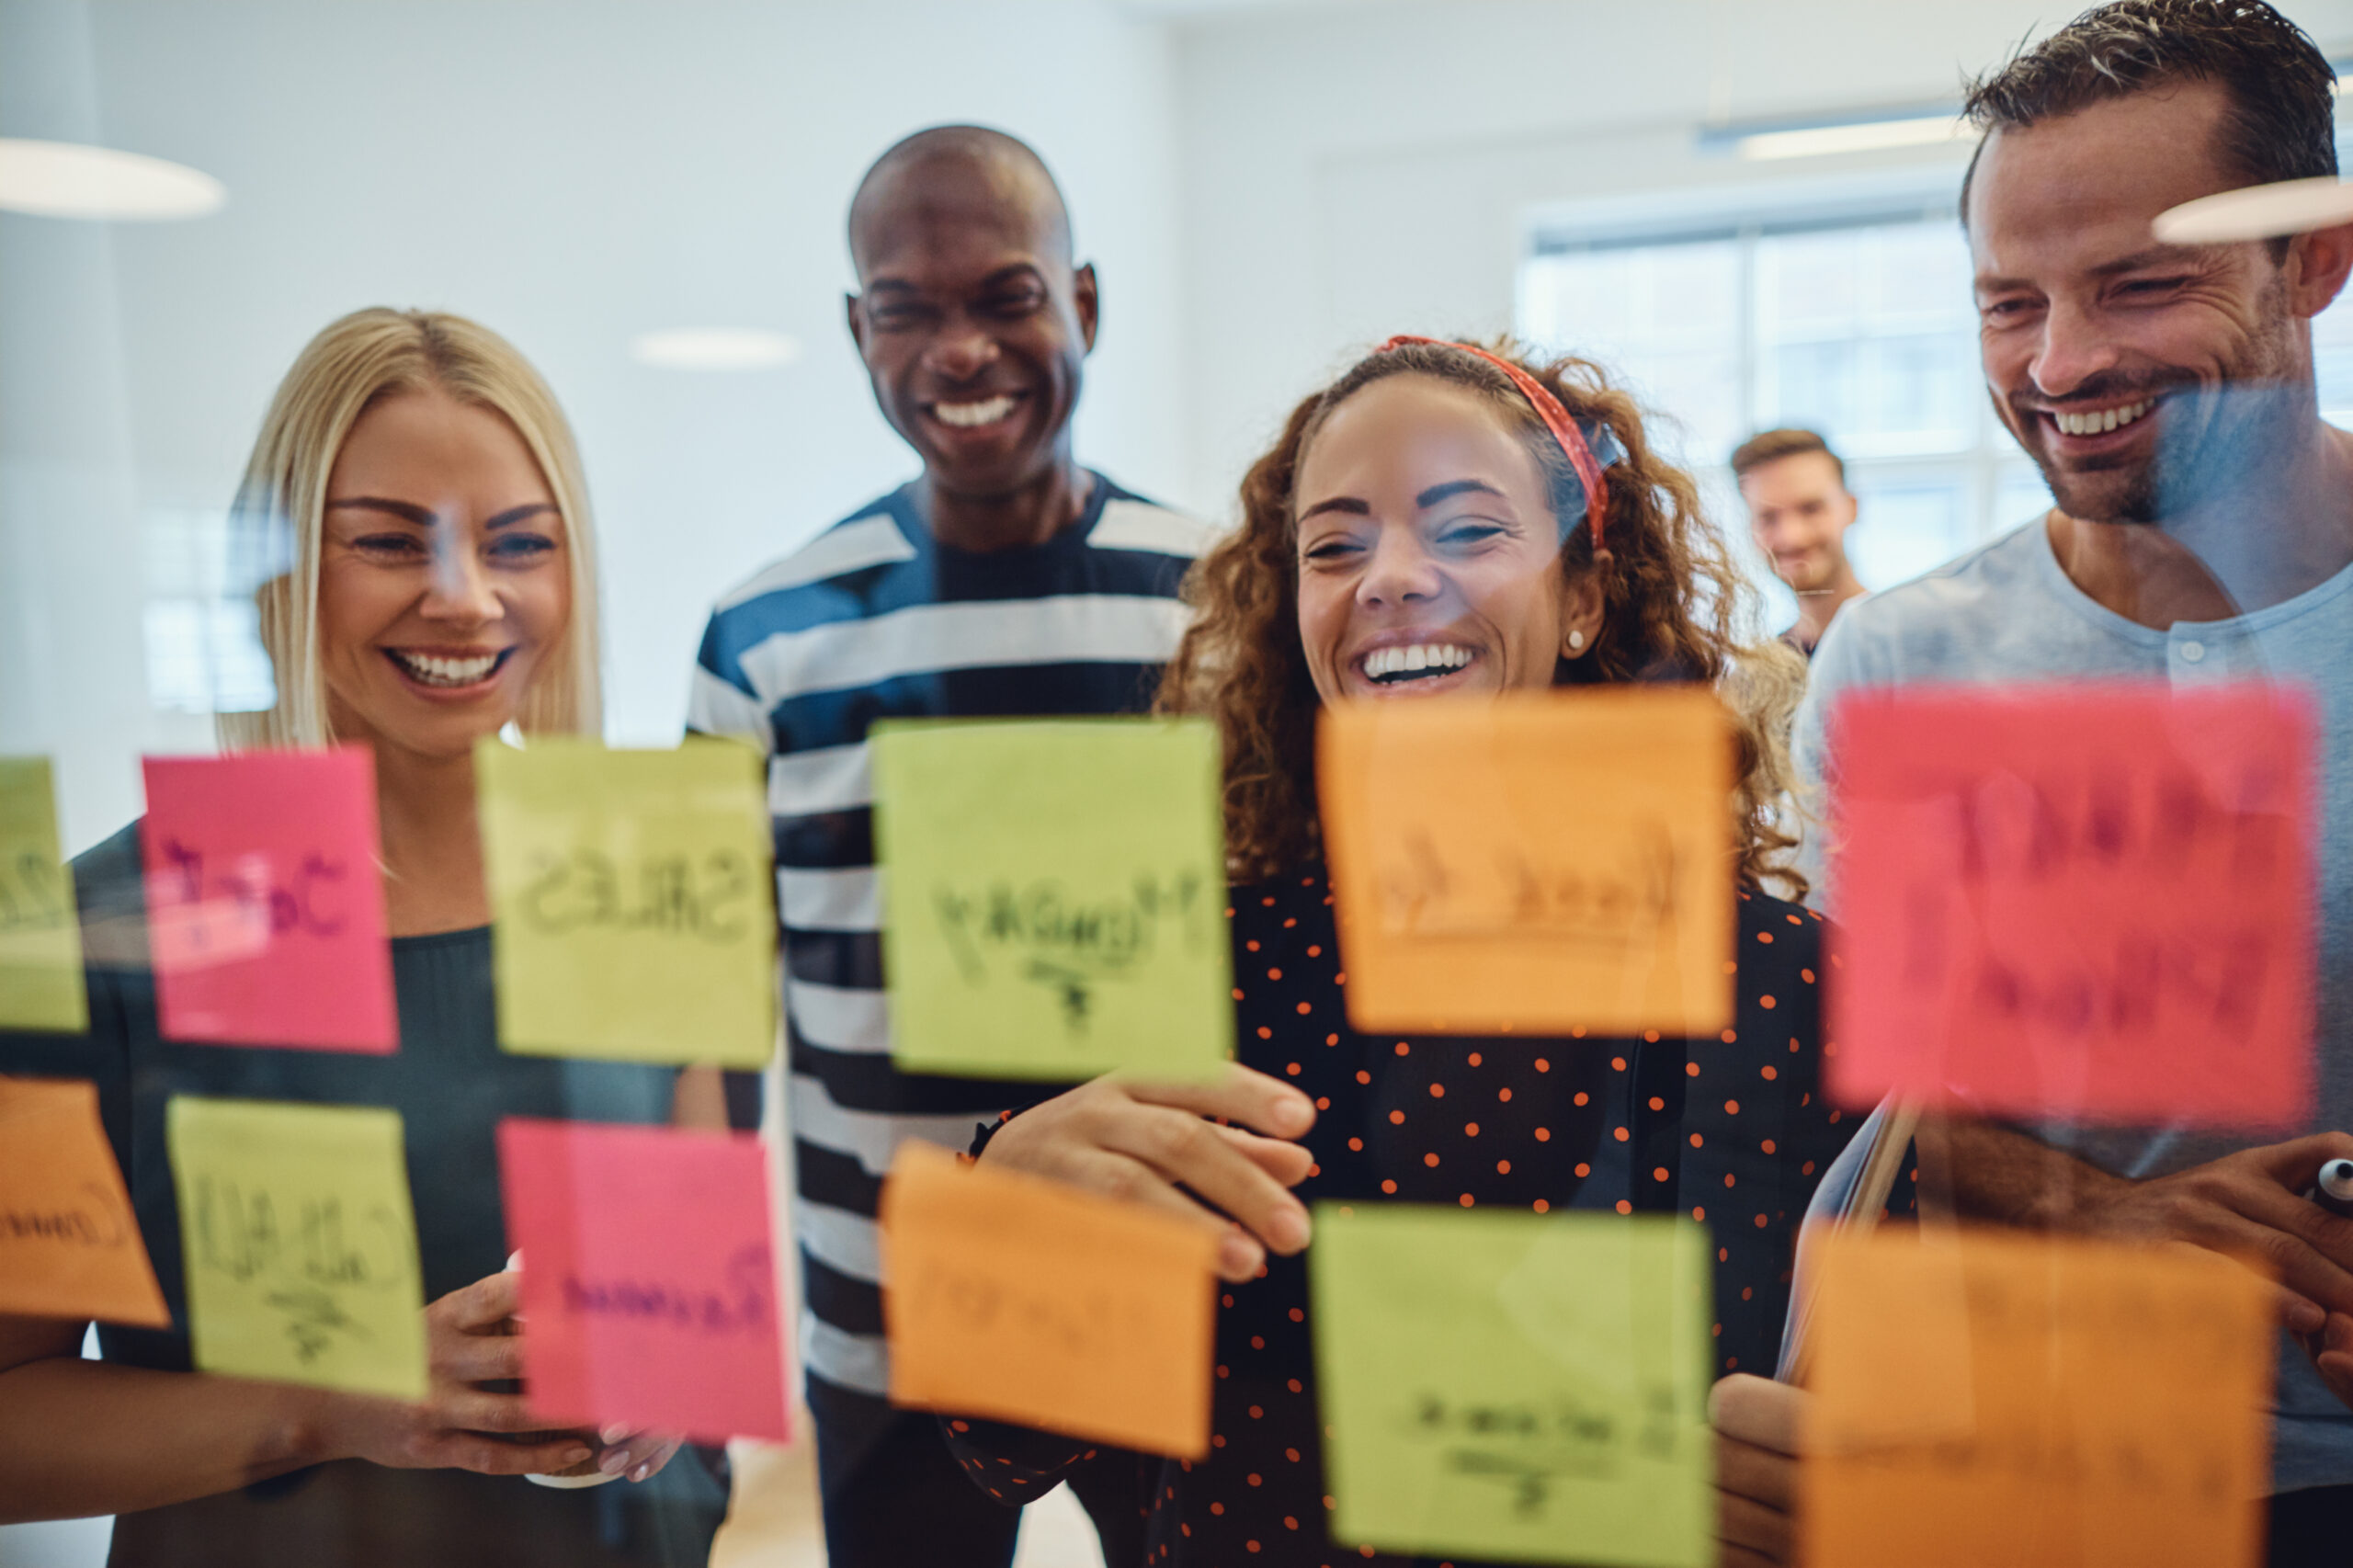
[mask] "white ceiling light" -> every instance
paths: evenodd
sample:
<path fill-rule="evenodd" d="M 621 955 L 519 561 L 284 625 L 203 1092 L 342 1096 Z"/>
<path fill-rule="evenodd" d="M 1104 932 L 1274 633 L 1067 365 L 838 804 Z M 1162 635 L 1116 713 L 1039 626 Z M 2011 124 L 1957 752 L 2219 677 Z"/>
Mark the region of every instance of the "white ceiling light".
<path fill-rule="evenodd" d="M 1976 130 L 1954 114 L 1946 114 L 1753 132 L 1738 136 L 1733 144 L 1735 155 L 1744 160 L 1770 160 L 1961 142 L 1975 140 Z"/>
<path fill-rule="evenodd" d="M 661 330 L 639 335 L 631 342 L 631 356 L 640 363 L 663 369 L 701 370 L 747 370 L 775 368 L 797 359 L 801 347 L 796 338 L 772 330 L 745 327 L 700 327 Z"/>
<path fill-rule="evenodd" d="M 225 202 L 225 187 L 214 177 L 185 165 L 142 154 L 77 143 L 0 138 L 0 210 L 50 217 L 119 221 L 145 221 L 193 218 L 215 211 Z"/>

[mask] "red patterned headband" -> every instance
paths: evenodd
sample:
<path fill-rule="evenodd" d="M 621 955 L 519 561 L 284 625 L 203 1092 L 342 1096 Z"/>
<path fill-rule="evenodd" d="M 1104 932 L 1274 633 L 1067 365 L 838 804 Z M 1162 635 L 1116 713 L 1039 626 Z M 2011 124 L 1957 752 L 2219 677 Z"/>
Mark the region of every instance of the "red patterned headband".
<path fill-rule="evenodd" d="M 1383 342 L 1376 352 L 1386 353 L 1408 344 L 1432 345 L 1465 351 L 1495 365 L 1523 393 L 1553 436 L 1577 475 L 1586 494 L 1587 517 L 1594 550 L 1603 547 L 1603 523 L 1607 502 L 1607 485 L 1604 469 L 1596 459 L 1584 434 L 1556 396 L 1519 366 L 1476 345 L 1401 334 Z"/>

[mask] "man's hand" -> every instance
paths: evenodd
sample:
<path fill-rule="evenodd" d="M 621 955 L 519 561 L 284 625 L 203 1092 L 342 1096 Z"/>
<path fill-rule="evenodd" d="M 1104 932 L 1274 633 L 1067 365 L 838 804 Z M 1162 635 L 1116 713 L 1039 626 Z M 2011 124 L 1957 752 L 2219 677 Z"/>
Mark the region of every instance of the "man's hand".
<path fill-rule="evenodd" d="M 2125 1238 L 2183 1242 L 2257 1264 L 2280 1281 L 2282 1320 L 2290 1330 L 2304 1336 L 2321 1334 L 2330 1314 L 2353 1314 L 2353 1221 L 2328 1212 L 2301 1195 L 2312 1187 L 2321 1165 L 2334 1158 L 2353 1157 L 2353 1135 L 2329 1132 L 2237 1153 L 2175 1174 L 2139 1181 L 2109 1179 L 2087 1188 L 2076 1205 L 2077 1229 Z"/>
<path fill-rule="evenodd" d="M 555 1473 L 597 1457 L 599 1471 L 642 1480 L 662 1469 L 684 1440 L 679 1437 L 613 1426 L 597 1433 L 556 1433 L 529 1443 L 503 1440 L 488 1434 L 540 1432 L 546 1424 L 529 1412 L 521 1394 L 492 1392 L 476 1385 L 522 1378 L 522 1337 L 508 1329 L 518 1301 L 519 1275 L 502 1271 L 444 1296 L 426 1307 L 428 1392 L 418 1403 L 338 1394 L 330 1396 L 324 1420 L 332 1451 L 393 1468 L 458 1468 L 491 1474 Z"/>
<path fill-rule="evenodd" d="M 2301 1195 L 2313 1187 L 2322 1164 L 2353 1154 L 2353 1134 L 2328 1132 L 2240 1152 L 2172 1175 L 2136 1181 L 2110 1176 L 2009 1128 L 1956 1123 L 1950 1131 L 1955 1202 L 1962 1214 L 2014 1224 L 2135 1240 L 2178 1242 L 2225 1254 L 2261 1268 L 2279 1282 L 2279 1321 L 2302 1339 L 2320 1376 L 2341 1401 L 2353 1407 L 2353 1220 L 2334 1215 Z"/>
<path fill-rule="evenodd" d="M 1150 1083 L 1115 1073 L 1025 1110 L 1000 1128 L 983 1150 L 983 1163 L 1046 1176 L 1115 1198 L 1146 1204 L 1216 1230 L 1222 1236 L 1218 1270 L 1230 1282 L 1250 1279 L 1263 1265 L 1267 1248 L 1288 1256 L 1304 1249 L 1309 1238 L 1308 1212 L 1286 1189 L 1306 1178 L 1313 1160 L 1305 1147 L 1280 1140 L 1302 1136 L 1313 1123 L 1316 1110 L 1305 1095 L 1270 1076 L 1230 1063 L 1219 1078 L 1198 1085 Z M 1217 1115 L 1239 1125 L 1222 1127 L 1203 1119 Z M 1199 1202 L 1176 1190 L 1179 1183 L 1199 1196 Z M 1204 1204 L 1233 1218 L 1222 1220 Z"/>
<path fill-rule="evenodd" d="M 1710 1393 L 1710 1421 L 1715 1431 L 1720 1562 L 1726 1568 L 1762 1568 L 1797 1562 L 1794 1523 L 1800 1446 L 1799 1425 L 1806 1395 L 1795 1387 L 1747 1374 L 1733 1374 L 1718 1381 Z"/>

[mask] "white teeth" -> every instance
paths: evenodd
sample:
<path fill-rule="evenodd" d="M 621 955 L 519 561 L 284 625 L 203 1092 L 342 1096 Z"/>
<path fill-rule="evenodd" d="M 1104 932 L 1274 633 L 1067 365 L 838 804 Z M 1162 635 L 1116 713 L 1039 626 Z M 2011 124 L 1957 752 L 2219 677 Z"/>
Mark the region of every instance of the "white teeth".
<path fill-rule="evenodd" d="M 453 687 L 473 685 L 486 678 L 497 665 L 500 654 L 457 659 L 388 650 L 392 656 L 411 677 L 425 685 Z"/>
<path fill-rule="evenodd" d="M 2087 436 L 2106 433 L 2131 423 L 2145 415 L 2155 406 L 2155 399 L 2149 399 L 2125 406 L 2082 414 L 2053 412 L 2054 421 L 2063 433 L 2076 436 Z"/>
<path fill-rule="evenodd" d="M 941 422 L 958 427 L 975 427 L 994 423 L 1011 413 L 1017 400 L 1010 396 L 1002 395 L 982 401 L 959 403 L 940 403 L 934 405 L 933 412 Z"/>
<path fill-rule="evenodd" d="M 1393 675 L 1429 670 L 1444 671 L 1467 665 L 1474 656 L 1471 650 L 1457 645 L 1437 644 L 1394 645 L 1374 649 L 1363 657 L 1362 665 L 1367 677 L 1377 679 Z"/>

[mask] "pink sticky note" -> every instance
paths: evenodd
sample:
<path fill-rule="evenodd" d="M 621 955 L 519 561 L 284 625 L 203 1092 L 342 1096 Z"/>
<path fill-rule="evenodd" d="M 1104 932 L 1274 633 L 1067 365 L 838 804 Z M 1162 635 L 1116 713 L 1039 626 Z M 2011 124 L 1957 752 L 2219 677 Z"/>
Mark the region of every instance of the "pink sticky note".
<path fill-rule="evenodd" d="M 1826 994 L 1834 1028 L 1826 1062 L 1832 1094 L 1857 1107 L 1891 1093 L 1994 1113 L 2131 1124 L 2175 1122 L 2248 1131 L 2301 1127 L 2312 1100 L 2313 716 L 2301 691 L 2253 683 L 2177 690 L 2158 682 L 2010 687 L 1916 687 L 1851 694 L 1835 709 L 1830 802 L 1839 919 Z"/>
<path fill-rule="evenodd" d="M 256 752 L 220 757 L 144 759 L 147 813 L 142 827 L 151 944 L 163 1036 L 179 1040 L 383 1052 L 397 1050 L 398 1031 L 378 849 L 379 837 L 371 758 L 359 747 L 308 752 Z"/>
<path fill-rule="evenodd" d="M 498 1135 L 508 1244 L 522 1255 L 521 1310 L 528 1397 L 536 1413 L 562 1426 L 626 1423 L 719 1442 L 737 1436 L 788 1439 L 785 1330 L 777 1279 L 766 1154 L 755 1135 L 514 1119 L 502 1120 Z"/>

